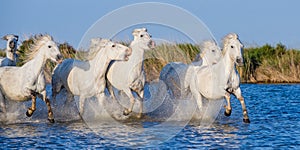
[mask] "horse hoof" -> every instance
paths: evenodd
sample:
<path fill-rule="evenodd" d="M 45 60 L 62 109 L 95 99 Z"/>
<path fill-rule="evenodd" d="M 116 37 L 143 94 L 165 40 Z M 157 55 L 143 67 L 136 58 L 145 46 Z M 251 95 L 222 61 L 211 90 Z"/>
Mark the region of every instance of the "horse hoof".
<path fill-rule="evenodd" d="M 33 113 L 30 114 L 27 110 L 26 115 L 27 117 L 31 117 Z"/>
<path fill-rule="evenodd" d="M 54 119 L 47 118 L 49 119 L 47 120 L 51 123 L 54 123 L 55 122 Z"/>
<path fill-rule="evenodd" d="M 228 117 L 231 116 L 231 112 L 230 110 L 228 114 L 226 110 L 224 113 L 224 115 Z"/>
<path fill-rule="evenodd" d="M 128 116 L 129 114 L 129 112 L 126 108 L 123 112 L 123 115 Z"/>
<path fill-rule="evenodd" d="M 243 122 L 246 123 L 250 123 L 250 120 L 248 119 L 243 119 Z"/>

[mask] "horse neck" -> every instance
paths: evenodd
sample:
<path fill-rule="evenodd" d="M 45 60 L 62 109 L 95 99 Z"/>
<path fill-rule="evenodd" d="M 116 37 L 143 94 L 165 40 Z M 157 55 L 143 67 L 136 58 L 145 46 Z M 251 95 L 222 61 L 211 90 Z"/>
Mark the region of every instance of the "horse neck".
<path fill-rule="evenodd" d="M 8 47 L 7 48 L 6 53 L 6 57 L 11 60 L 14 61 L 15 59 L 15 53 L 10 51 L 12 50 Z M 14 51 L 14 50 L 13 49 L 13 51 Z"/>
<path fill-rule="evenodd" d="M 140 47 L 139 43 L 134 41 L 130 44 L 130 48 L 132 48 L 132 53 L 128 61 L 128 63 L 132 64 L 138 68 L 138 69 L 142 69 L 143 67 L 144 51 L 144 49 Z"/>
<path fill-rule="evenodd" d="M 200 60 L 201 62 L 202 60 L 202 66 L 208 66 L 209 64 L 206 58 L 205 57 Z"/>
<path fill-rule="evenodd" d="M 100 50 L 93 59 L 89 61 L 89 63 L 91 66 L 89 70 L 87 71 L 90 73 L 94 75 L 96 81 L 103 81 L 104 83 L 104 77 L 108 66 L 111 60 L 112 59 L 109 59 L 106 55 L 106 50 L 102 49 L 104 50 Z"/>
<path fill-rule="evenodd" d="M 44 55 L 42 50 L 40 49 L 37 53 L 35 57 L 31 60 L 24 64 L 21 68 L 25 69 L 25 71 L 26 69 L 29 75 L 30 73 L 32 78 L 33 76 L 33 79 L 36 79 L 43 70 L 44 67 L 46 63 L 46 59 Z"/>
<path fill-rule="evenodd" d="M 227 82 L 234 68 L 234 62 L 231 58 L 228 52 L 230 51 L 228 49 L 225 54 L 224 54 L 222 58 L 221 58 L 224 65 L 225 77 L 224 75 L 225 82 Z"/>

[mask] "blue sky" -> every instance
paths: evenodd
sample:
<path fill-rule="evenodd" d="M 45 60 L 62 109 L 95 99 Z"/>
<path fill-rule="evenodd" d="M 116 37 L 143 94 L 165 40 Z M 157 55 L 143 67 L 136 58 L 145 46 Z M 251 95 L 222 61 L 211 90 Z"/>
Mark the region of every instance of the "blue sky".
<path fill-rule="evenodd" d="M 238 33 L 242 42 L 248 46 L 262 45 L 268 43 L 273 45 L 280 42 L 286 45 L 290 48 L 300 48 L 300 8 L 300 1 L 296 0 L 291 0 L 287 1 L 281 0 L 249 0 L 245 1 L 237 0 L 202 0 L 174 1 L 169 0 L 165 1 L 155 1 L 157 2 L 168 3 L 183 8 L 200 19 L 209 29 L 218 41 L 227 33 L 234 32 Z M 127 5 L 150 1 L 138 1 L 134 0 L 130 1 L 119 0 L 109 1 L 92 0 L 86 1 L 62 0 L 8 0 L 0 1 L 0 17 L 1 21 L 0 32 L 0 36 L 11 33 L 20 35 L 22 41 L 26 36 L 38 33 L 48 33 L 52 35 L 57 42 L 68 42 L 76 48 L 85 32 L 99 19 L 105 15 L 119 8 Z M 168 32 L 160 31 L 152 31 L 151 33 L 153 36 L 165 34 L 169 40 L 177 40 L 167 36 Z M 2 49 L 5 45 L 5 42 L 1 40 L 0 45 Z"/>

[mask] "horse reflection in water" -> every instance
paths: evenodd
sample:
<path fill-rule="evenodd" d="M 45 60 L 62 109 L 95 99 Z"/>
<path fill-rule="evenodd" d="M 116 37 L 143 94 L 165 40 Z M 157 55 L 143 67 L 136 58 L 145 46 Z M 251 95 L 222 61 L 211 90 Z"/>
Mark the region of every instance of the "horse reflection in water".
<path fill-rule="evenodd" d="M 60 63 L 62 59 L 62 56 L 56 44 L 51 36 L 47 35 L 37 35 L 33 38 L 34 44 L 30 48 L 30 52 L 28 55 L 28 61 L 21 67 L 0 67 L 0 86 L 1 90 L 0 94 L 1 104 L 1 108 L 4 113 L 6 113 L 5 101 L 4 97 L 7 99 L 14 101 L 26 101 L 31 98 L 32 102 L 32 106 L 27 110 L 26 114 L 29 118 L 36 109 L 36 97 L 39 97 L 46 102 L 48 109 L 48 119 L 52 124 L 54 121 L 54 119 L 49 99 L 47 99 L 46 93 L 45 89 L 46 85 L 45 79 L 40 79 L 42 73 L 46 63 L 47 59 Z"/>

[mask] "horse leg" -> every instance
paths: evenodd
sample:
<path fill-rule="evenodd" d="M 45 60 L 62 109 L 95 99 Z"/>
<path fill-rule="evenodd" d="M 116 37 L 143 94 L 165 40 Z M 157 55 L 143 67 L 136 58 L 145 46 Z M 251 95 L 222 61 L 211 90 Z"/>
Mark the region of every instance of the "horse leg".
<path fill-rule="evenodd" d="M 52 102 L 55 103 L 56 103 L 56 96 L 58 92 L 57 92 L 56 88 L 53 88 L 56 86 L 52 86 Z"/>
<path fill-rule="evenodd" d="M 0 106 L 1 110 L 5 115 L 6 113 L 6 109 L 5 100 L 3 96 L 1 90 L 0 93 Z"/>
<path fill-rule="evenodd" d="M 140 111 L 138 115 L 137 114 L 137 118 L 140 118 L 138 119 L 142 118 L 143 108 L 144 93 L 144 90 L 139 91 L 141 92 L 137 92 L 139 99 L 138 97 L 140 104 Z"/>
<path fill-rule="evenodd" d="M 79 110 L 81 117 L 83 115 L 84 111 L 84 107 L 85 99 L 87 99 L 83 96 L 80 96 L 79 99 Z"/>
<path fill-rule="evenodd" d="M 41 92 L 42 98 L 46 104 L 47 105 L 48 113 L 48 120 L 50 123 L 54 123 L 55 122 L 54 119 L 52 110 L 50 102 L 46 95 L 46 91 L 44 90 L 45 91 Z"/>
<path fill-rule="evenodd" d="M 227 107 L 225 104 L 225 109 L 226 109 L 224 113 L 225 116 L 230 116 L 232 111 L 230 99 L 230 94 L 231 93 L 227 92 L 226 91 L 225 98 L 227 102 Z"/>
<path fill-rule="evenodd" d="M 124 91 L 126 95 L 130 98 L 130 105 L 129 109 L 124 108 L 126 109 L 124 110 L 123 113 L 125 116 L 129 115 L 132 111 L 135 101 L 135 99 L 130 89 L 128 88 L 129 89 L 125 89 Z"/>
<path fill-rule="evenodd" d="M 240 102 L 242 107 L 243 113 L 243 122 L 246 123 L 250 123 L 250 118 L 249 120 L 248 113 L 246 107 L 245 100 L 244 102 L 244 97 L 242 95 L 241 90 L 239 87 L 238 89 L 234 91 L 234 94 Z"/>
<path fill-rule="evenodd" d="M 29 117 L 31 117 L 33 113 L 36 109 L 36 94 L 32 94 L 31 96 L 32 102 L 32 106 L 28 108 L 27 113 L 26 111 L 26 116 Z"/>
<path fill-rule="evenodd" d="M 54 81 L 51 82 L 53 82 L 52 87 L 52 102 L 56 103 L 56 98 L 57 94 L 61 91 L 62 86 L 63 85 Z"/>
<path fill-rule="evenodd" d="M 107 87 L 112 99 L 116 102 L 118 102 L 115 95 L 113 88 L 113 87 L 109 81 L 107 81 Z"/>

